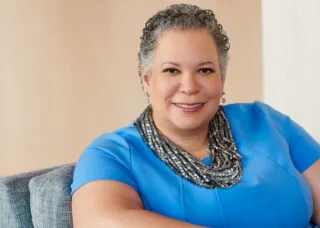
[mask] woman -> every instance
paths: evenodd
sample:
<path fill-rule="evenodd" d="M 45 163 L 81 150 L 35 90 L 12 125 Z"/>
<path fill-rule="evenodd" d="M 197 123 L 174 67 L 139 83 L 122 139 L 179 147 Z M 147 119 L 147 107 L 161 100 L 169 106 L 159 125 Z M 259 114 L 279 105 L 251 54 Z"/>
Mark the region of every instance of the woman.
<path fill-rule="evenodd" d="M 196 6 L 181 4 L 171 6 L 164 10 L 160 11 L 147 21 L 141 40 L 139 56 L 139 72 L 143 86 L 150 103 L 140 116 L 129 126 L 99 137 L 84 151 L 76 166 L 72 188 L 72 202 L 74 223 L 75 227 L 257 227 L 312 227 L 312 224 L 320 225 L 320 146 L 314 139 L 288 117 L 260 102 L 220 106 L 220 101 L 223 94 L 228 59 L 229 41 L 222 27 L 211 10 L 203 10 Z"/>

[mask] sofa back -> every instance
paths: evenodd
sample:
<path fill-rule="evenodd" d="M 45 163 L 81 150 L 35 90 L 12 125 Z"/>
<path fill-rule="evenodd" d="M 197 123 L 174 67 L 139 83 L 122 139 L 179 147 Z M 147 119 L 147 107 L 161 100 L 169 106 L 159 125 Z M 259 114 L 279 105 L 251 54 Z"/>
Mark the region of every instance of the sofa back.
<path fill-rule="evenodd" d="M 73 171 L 75 164 L 74 163 L 61 166 L 25 173 L 8 177 L 4 177 L 0 178 L 0 228 L 33 228 L 48 227 L 52 228 L 61 227 L 66 228 L 73 227 L 72 223 L 71 202 L 71 191 L 70 186 L 72 182 Z"/>

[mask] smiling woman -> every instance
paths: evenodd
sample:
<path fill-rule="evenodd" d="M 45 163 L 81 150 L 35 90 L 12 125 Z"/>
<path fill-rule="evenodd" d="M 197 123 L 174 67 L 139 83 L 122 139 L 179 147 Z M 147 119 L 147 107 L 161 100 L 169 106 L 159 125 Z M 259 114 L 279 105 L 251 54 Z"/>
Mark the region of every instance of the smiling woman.
<path fill-rule="evenodd" d="M 149 96 L 153 109 L 153 118 L 157 127 L 170 139 L 176 135 L 187 134 L 193 135 L 198 132 L 200 138 L 206 139 L 209 122 L 219 107 L 221 97 L 223 90 L 224 80 L 219 65 L 219 57 L 217 47 L 208 30 L 167 31 L 158 42 L 154 55 L 152 64 L 152 68 L 149 75 L 147 74 L 149 70 L 143 69 L 142 74 L 145 90 Z M 193 146 L 198 146 L 202 149 L 203 140 Z M 183 145 L 180 141 L 177 145 Z M 183 148 L 188 151 L 190 148 Z"/>
<path fill-rule="evenodd" d="M 92 142 L 83 153 L 76 166 L 72 187 L 74 227 L 282 227 L 311 227 L 315 224 L 319 224 L 320 187 L 317 181 L 320 177 L 320 146 L 313 138 L 287 116 L 260 102 L 222 105 L 220 100 L 223 95 L 228 60 L 229 40 L 214 14 L 211 10 L 203 10 L 194 5 L 181 4 L 170 6 L 164 10 L 160 11 L 148 20 L 142 34 L 139 55 L 139 72 L 145 93 L 150 103 L 136 120 L 131 125 L 101 136 Z"/>

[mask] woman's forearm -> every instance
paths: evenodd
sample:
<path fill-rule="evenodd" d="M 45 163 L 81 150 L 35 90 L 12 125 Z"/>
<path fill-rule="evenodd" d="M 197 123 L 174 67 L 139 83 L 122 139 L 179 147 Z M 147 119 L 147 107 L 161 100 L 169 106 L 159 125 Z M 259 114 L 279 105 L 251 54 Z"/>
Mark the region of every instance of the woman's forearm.
<path fill-rule="evenodd" d="M 107 219 L 101 227 L 108 228 L 146 228 L 164 228 L 162 227 L 169 228 L 204 228 L 203 226 L 199 226 L 166 217 L 149 211 L 143 210 L 132 209 L 130 210 L 125 210 L 114 214 L 111 219 Z"/>

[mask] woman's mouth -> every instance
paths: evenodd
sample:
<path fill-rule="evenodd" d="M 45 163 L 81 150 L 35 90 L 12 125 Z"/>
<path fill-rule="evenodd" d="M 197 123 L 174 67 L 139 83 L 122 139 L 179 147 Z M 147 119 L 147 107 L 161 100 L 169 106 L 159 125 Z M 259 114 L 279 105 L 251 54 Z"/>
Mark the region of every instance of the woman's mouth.
<path fill-rule="evenodd" d="M 193 113 L 199 111 L 203 107 L 205 103 L 174 103 L 175 106 L 181 110 L 187 113 Z"/>

